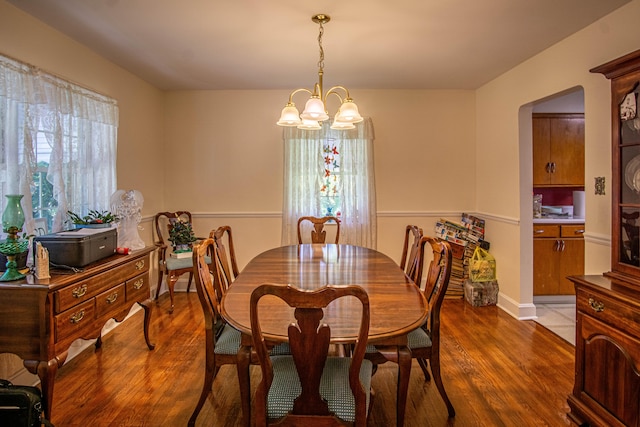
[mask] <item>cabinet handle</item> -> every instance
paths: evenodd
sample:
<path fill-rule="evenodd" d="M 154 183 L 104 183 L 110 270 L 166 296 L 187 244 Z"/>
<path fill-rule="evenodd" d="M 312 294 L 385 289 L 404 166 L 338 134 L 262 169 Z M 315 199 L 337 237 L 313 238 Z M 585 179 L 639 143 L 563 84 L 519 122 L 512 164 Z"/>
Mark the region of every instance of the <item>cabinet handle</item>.
<path fill-rule="evenodd" d="M 605 306 L 603 302 L 597 301 L 590 297 L 588 301 L 590 306 L 595 312 L 600 312 L 604 311 Z"/>
<path fill-rule="evenodd" d="M 71 315 L 70 321 L 72 324 L 76 324 L 78 323 L 84 318 L 85 314 L 85 310 L 81 310 L 73 315 L 72 317 Z"/>
<path fill-rule="evenodd" d="M 556 165 L 555 162 L 551 162 L 551 173 L 555 173 L 556 169 Z"/>
<path fill-rule="evenodd" d="M 584 234 L 585 230 L 583 229 L 577 229 L 579 230 L 575 230 L 574 233 L 575 234 Z"/>
<path fill-rule="evenodd" d="M 555 243 L 553 250 L 554 251 L 559 251 L 560 249 L 560 241 L 558 240 L 556 240 Z"/>
<path fill-rule="evenodd" d="M 545 171 L 548 173 L 552 172 L 551 171 L 551 163 L 549 162 L 547 162 L 545 166 Z"/>
<path fill-rule="evenodd" d="M 133 287 L 136 290 L 138 290 L 142 288 L 144 284 L 144 279 L 139 279 L 134 282 Z"/>
<path fill-rule="evenodd" d="M 564 240 L 562 240 L 560 246 L 560 251 L 563 252 L 565 250 L 566 244 Z"/>
<path fill-rule="evenodd" d="M 145 260 L 139 260 L 135 265 L 136 270 L 142 270 L 144 268 L 145 264 Z"/>
<path fill-rule="evenodd" d="M 542 229 L 536 229 L 535 231 L 534 229 L 534 234 L 542 234 L 546 231 Z"/>
<path fill-rule="evenodd" d="M 79 287 L 74 288 L 72 291 L 72 296 L 75 298 L 79 298 L 85 295 L 87 291 L 87 286 L 88 285 L 84 284 Z"/>
<path fill-rule="evenodd" d="M 112 293 L 114 294 L 109 295 L 106 299 L 106 301 L 108 304 L 112 304 L 116 301 L 118 297 L 118 293 L 116 292 Z"/>

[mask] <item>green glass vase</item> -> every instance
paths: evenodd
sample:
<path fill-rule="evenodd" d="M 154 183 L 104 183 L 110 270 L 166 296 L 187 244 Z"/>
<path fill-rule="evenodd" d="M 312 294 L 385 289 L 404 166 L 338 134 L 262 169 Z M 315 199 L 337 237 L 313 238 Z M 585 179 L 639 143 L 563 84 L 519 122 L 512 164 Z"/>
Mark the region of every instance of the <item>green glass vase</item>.
<path fill-rule="evenodd" d="M 15 234 L 21 231 L 25 221 L 24 213 L 21 204 L 22 195 L 6 195 L 7 201 L 2 217 L 2 228 L 4 233 L 12 234 L 15 239 Z"/>
<path fill-rule="evenodd" d="M 29 241 L 20 239 L 16 234 L 22 231 L 25 220 L 24 213 L 22 209 L 21 202 L 23 195 L 6 195 L 8 200 L 4 211 L 2 215 L 2 231 L 8 234 L 5 242 L 0 244 L 0 252 L 7 257 L 6 270 L 0 278 L 0 282 L 18 280 L 26 276 L 17 269 L 16 256 L 19 254 L 28 250 Z"/>

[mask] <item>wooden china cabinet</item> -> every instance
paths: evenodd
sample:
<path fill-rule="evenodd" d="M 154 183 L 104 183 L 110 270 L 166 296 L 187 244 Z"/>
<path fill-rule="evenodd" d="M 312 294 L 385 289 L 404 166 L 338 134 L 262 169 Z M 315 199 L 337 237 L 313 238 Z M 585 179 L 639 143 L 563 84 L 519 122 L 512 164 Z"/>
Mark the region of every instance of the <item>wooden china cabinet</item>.
<path fill-rule="evenodd" d="M 568 398 L 570 409 L 569 418 L 578 425 L 603 426 L 640 426 L 640 116 L 636 110 L 640 91 L 640 50 L 634 52 L 590 70 L 602 74 L 611 81 L 612 163 L 612 202 L 611 271 L 602 275 L 572 276 L 576 291 L 576 315 L 575 380 L 573 391 Z"/>

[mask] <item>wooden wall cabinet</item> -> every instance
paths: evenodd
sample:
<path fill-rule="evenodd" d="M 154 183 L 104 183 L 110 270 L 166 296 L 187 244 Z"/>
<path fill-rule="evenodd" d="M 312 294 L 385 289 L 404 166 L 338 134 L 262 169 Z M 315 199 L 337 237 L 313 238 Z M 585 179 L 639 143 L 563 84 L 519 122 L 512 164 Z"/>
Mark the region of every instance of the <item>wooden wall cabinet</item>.
<path fill-rule="evenodd" d="M 570 408 L 569 418 L 580 426 L 640 426 L 640 245 L 639 232 L 640 220 L 640 118 L 637 113 L 637 103 L 640 92 L 640 50 L 595 68 L 590 72 L 601 73 L 611 80 L 612 166 L 612 198 L 611 271 L 595 276 L 574 276 L 570 278 L 575 284 L 577 309 L 575 371 L 574 391 L 567 397 Z"/>
<path fill-rule="evenodd" d="M 536 113 L 532 115 L 533 137 L 533 187 L 584 187 L 584 114 L 548 114 Z"/>
<path fill-rule="evenodd" d="M 571 295 L 575 294 L 573 284 L 566 276 L 584 274 L 584 224 L 534 224 L 533 238 L 534 252 L 534 274 L 533 278 L 534 296 L 547 295 Z"/>

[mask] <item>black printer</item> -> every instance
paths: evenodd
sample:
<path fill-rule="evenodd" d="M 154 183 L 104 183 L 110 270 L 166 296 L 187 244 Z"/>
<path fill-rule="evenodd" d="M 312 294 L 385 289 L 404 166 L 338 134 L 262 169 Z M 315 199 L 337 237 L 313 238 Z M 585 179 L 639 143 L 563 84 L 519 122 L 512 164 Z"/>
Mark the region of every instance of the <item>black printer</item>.
<path fill-rule="evenodd" d="M 117 228 L 77 228 L 77 229 L 59 232 L 35 237 L 33 241 L 40 242 L 48 251 L 50 264 L 72 267 L 82 267 L 112 255 L 116 253 L 117 241 Z"/>

